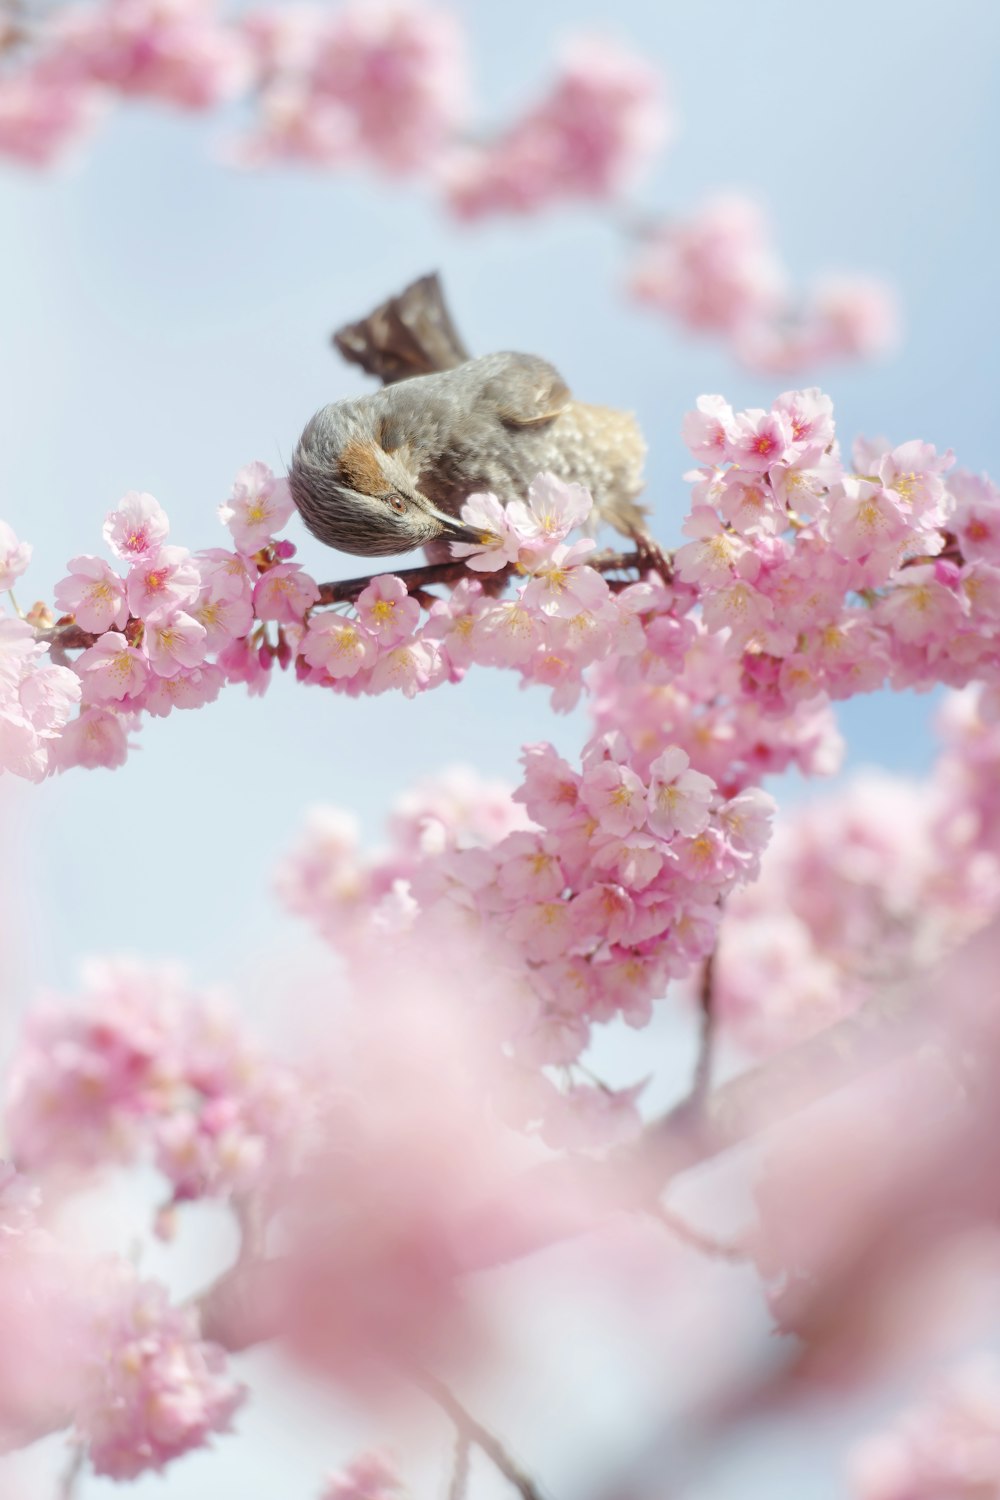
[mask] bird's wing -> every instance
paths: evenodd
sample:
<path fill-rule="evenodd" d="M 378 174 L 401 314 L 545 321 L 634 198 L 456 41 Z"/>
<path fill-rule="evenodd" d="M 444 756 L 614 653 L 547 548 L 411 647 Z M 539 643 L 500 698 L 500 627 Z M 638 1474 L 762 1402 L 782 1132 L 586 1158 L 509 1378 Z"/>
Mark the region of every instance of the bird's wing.
<path fill-rule="evenodd" d="M 332 341 L 346 360 L 359 364 L 367 373 L 377 376 L 385 386 L 413 376 L 445 371 L 466 362 L 470 357 L 455 328 L 446 305 L 438 276 L 432 273 L 414 282 L 398 295 L 388 299 L 365 318 L 341 328 L 333 334 Z"/>
<path fill-rule="evenodd" d="M 483 392 L 485 399 L 495 401 L 498 414 L 506 425 L 514 427 L 540 426 L 551 422 L 565 410 L 571 399 L 570 391 L 556 369 L 544 359 L 531 355 L 511 353 L 495 357 L 503 362 L 501 370 L 490 379 Z"/>

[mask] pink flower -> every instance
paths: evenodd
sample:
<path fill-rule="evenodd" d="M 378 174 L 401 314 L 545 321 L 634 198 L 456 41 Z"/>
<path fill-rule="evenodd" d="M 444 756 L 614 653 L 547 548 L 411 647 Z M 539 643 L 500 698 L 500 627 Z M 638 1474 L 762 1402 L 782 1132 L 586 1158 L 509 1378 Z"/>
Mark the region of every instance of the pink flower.
<path fill-rule="evenodd" d="M 260 650 L 252 637 L 248 636 L 231 641 L 218 655 L 217 662 L 224 672 L 226 681 L 246 683 L 250 696 L 260 696 L 266 691 L 270 681 L 273 658 Z"/>
<path fill-rule="evenodd" d="M 511 937 L 524 947 L 526 955 L 532 960 L 551 961 L 563 956 L 576 933 L 567 903 L 556 899 L 537 903 L 520 902 L 515 909 L 508 929 Z"/>
<path fill-rule="evenodd" d="M 516 528 L 508 511 L 494 495 L 485 493 L 471 496 L 462 506 L 461 517 L 464 523 L 481 534 L 479 543 L 451 542 L 452 556 L 467 559 L 467 566 L 476 571 L 495 571 L 517 560 L 524 539 Z"/>
<path fill-rule="evenodd" d="M 0 520 L 0 592 L 11 590 L 16 579 L 22 575 L 29 564 L 33 549 L 30 544 L 19 542 L 12 529 L 4 522 Z"/>
<path fill-rule="evenodd" d="M 136 697 L 143 690 L 149 675 L 149 669 L 140 652 L 129 645 L 125 637 L 118 632 L 108 631 L 91 647 L 84 651 L 77 661 L 77 669 L 83 679 L 86 699 L 90 702 L 101 702 Z"/>
<path fill-rule="evenodd" d="M 515 902 L 524 899 L 543 901 L 553 899 L 561 894 L 566 884 L 566 879 L 555 850 L 558 846 L 554 841 L 536 833 L 513 832 L 497 848 L 497 881 L 500 889 L 507 898 Z"/>
<path fill-rule="evenodd" d="M 857 1446 L 851 1457 L 852 1492 L 860 1500 L 973 1500 L 995 1493 L 1000 1483 L 1000 1371 L 992 1354 L 974 1357 L 939 1383 L 916 1409 L 905 1413 L 892 1429 Z"/>
<path fill-rule="evenodd" d="M 294 506 L 285 481 L 277 479 L 267 465 L 259 461 L 254 461 L 239 471 L 234 482 L 229 501 L 219 507 L 220 519 L 228 526 L 240 551 L 252 555 L 269 543 L 274 534 L 281 530 L 293 514 Z"/>
<path fill-rule="evenodd" d="M 593 541 L 583 540 L 568 547 L 561 543 L 550 550 L 548 558 L 536 565 L 521 598 L 526 608 L 538 610 L 545 615 L 570 618 L 578 613 L 596 610 L 607 601 L 610 592 L 603 576 L 582 562 L 594 549 Z"/>
<path fill-rule="evenodd" d="M 731 579 L 736 565 L 747 553 L 746 545 L 741 539 L 725 528 L 714 510 L 706 506 L 696 506 L 682 527 L 683 533 L 696 539 L 679 548 L 675 554 L 675 570 L 683 581 L 700 586 L 718 587 Z"/>
<path fill-rule="evenodd" d="M 461 27 L 448 11 L 423 5 L 385 0 L 379 5 L 351 3 L 330 17 L 313 54 L 313 91 L 317 102 L 331 101 L 350 119 L 355 144 L 389 172 L 407 172 L 433 164 L 464 116 L 467 65 Z"/>
<path fill-rule="evenodd" d="M 217 698 L 226 679 L 219 666 L 205 666 L 192 671 L 186 671 L 174 677 L 156 677 L 145 691 L 142 701 L 144 711 L 154 716 L 164 717 L 175 709 L 187 709 L 201 707 Z"/>
<path fill-rule="evenodd" d="M 372 671 L 369 690 L 375 694 L 398 689 L 407 697 L 412 697 L 431 686 L 443 675 L 444 667 L 440 648 L 435 641 L 425 639 L 416 639 L 390 649 L 380 656 Z"/>
<path fill-rule="evenodd" d="M 39 782 L 47 773 L 56 739 L 80 698 L 81 688 L 77 674 L 67 667 L 42 665 L 45 655 L 43 646 L 35 640 L 31 626 L 22 620 L 6 618 L 0 611 L 0 769 Z"/>
<path fill-rule="evenodd" d="M 451 205 L 461 216 L 471 218 L 492 212 L 529 212 L 557 200 L 576 197 L 607 198 L 631 183 L 667 135 L 668 119 L 659 76 L 648 64 L 603 39 L 578 40 L 566 54 L 563 69 L 549 95 L 491 144 L 456 155 L 451 174 Z"/>
<path fill-rule="evenodd" d="M 596 835 L 591 848 L 592 861 L 595 869 L 614 873 L 620 883 L 630 890 L 637 891 L 649 885 L 661 871 L 664 861 L 658 840 L 642 832 L 633 831 L 622 837 L 614 836 L 606 838 Z"/>
<path fill-rule="evenodd" d="M 45 1006 L 31 1012 L 12 1065 L 7 1112 L 8 1131 L 18 1158 L 35 1171 L 64 1164 L 88 1170 L 106 1160 L 128 1160 L 138 1147 L 140 1122 L 153 1106 L 164 1046 L 168 1035 L 170 989 L 163 975 L 154 975 L 129 964 L 94 965 L 86 974 L 88 991 L 85 1004 L 78 1008 Z"/>
<path fill-rule="evenodd" d="M 770 795 L 758 788 L 750 787 L 722 804 L 717 813 L 718 824 L 735 850 L 751 854 L 759 854 L 767 845 L 771 836 L 776 804 Z"/>
<path fill-rule="evenodd" d="M 816 358 L 841 357 L 878 358 L 892 351 L 900 338 L 900 314 L 896 296 L 889 285 L 874 278 L 855 276 L 828 279 L 817 288 L 810 317 L 815 321 Z"/>
<path fill-rule="evenodd" d="M 729 629 L 732 642 L 741 645 L 764 629 L 774 616 L 774 607 L 770 599 L 742 579 L 734 579 L 722 586 L 714 589 L 704 597 L 702 611 L 704 621 L 710 630 Z"/>
<path fill-rule="evenodd" d="M 104 0 L 103 5 L 69 7 L 55 18 L 52 49 L 46 60 L 46 71 L 61 82 L 82 77 L 112 87 L 126 95 L 154 97 L 190 109 L 205 109 L 239 92 L 249 78 L 249 50 L 237 31 L 214 18 L 200 0 Z"/>
<path fill-rule="evenodd" d="M 568 484 L 549 473 L 541 473 L 530 483 L 526 502 L 514 499 L 508 507 L 508 517 L 533 556 L 561 540 L 573 529 L 585 523 L 592 514 L 593 504 L 590 493 L 579 484 Z"/>
<path fill-rule="evenodd" d="M 581 778 L 557 753 L 551 744 L 544 743 L 525 747 L 521 759 L 526 771 L 523 785 L 514 794 L 514 800 L 523 804 L 532 820 L 546 828 L 558 829 L 579 820 L 583 804 L 580 797 Z"/>
<path fill-rule="evenodd" d="M 787 525 L 787 516 L 777 510 L 771 489 L 764 475 L 733 468 L 727 472 L 721 486 L 718 502 L 719 512 L 739 535 L 775 534 Z"/>
<path fill-rule="evenodd" d="M 126 594 L 130 611 L 136 617 L 145 620 L 153 613 L 183 608 L 197 600 L 201 587 L 201 577 L 197 566 L 187 549 L 173 546 L 161 546 L 133 563 L 126 581 Z"/>
<path fill-rule="evenodd" d="M 162 677 L 173 677 L 187 669 L 200 666 L 204 661 L 208 650 L 206 630 L 192 616 L 181 610 L 156 611 L 146 622 L 143 644 L 145 652 L 153 671 Z"/>
<path fill-rule="evenodd" d="M 68 722 L 52 752 L 53 763 L 61 772 L 74 766 L 92 769 L 102 767 L 114 770 L 124 764 L 128 754 L 128 723 L 116 713 L 98 708 L 86 708 L 78 716 Z"/>
<path fill-rule="evenodd" d="M 306 613 L 319 598 L 319 590 L 314 580 L 297 564 L 283 563 L 267 569 L 258 580 L 253 593 L 253 605 L 256 616 L 262 620 L 272 620 L 287 624 L 301 624 Z"/>
<path fill-rule="evenodd" d="M 158 551 L 167 536 L 169 527 L 167 516 L 157 501 L 149 494 L 131 491 L 124 496 L 117 509 L 109 512 L 105 520 L 102 534 L 113 553 L 121 559 L 131 562 L 147 558 Z"/>
<path fill-rule="evenodd" d="M 826 449 L 833 442 L 835 434 L 832 399 L 815 387 L 782 393 L 773 403 L 772 409 L 783 416 L 790 430 L 792 443 L 799 453 L 817 453 Z"/>
<path fill-rule="evenodd" d="M 760 409 L 751 409 L 736 416 L 727 438 L 726 457 L 739 467 L 763 473 L 788 457 L 792 438 L 790 425 L 781 411 L 766 412 Z"/>
<path fill-rule="evenodd" d="M 374 637 L 358 622 L 333 612 L 324 612 L 310 616 L 302 646 L 302 654 L 309 665 L 321 669 L 334 678 L 348 678 L 373 665 L 378 655 L 378 645 Z"/>
<path fill-rule="evenodd" d="M 963 616 L 961 600 L 954 591 L 937 580 L 933 565 L 924 565 L 908 569 L 894 580 L 891 590 L 877 604 L 876 619 L 888 623 L 899 640 L 916 643 L 945 642 L 961 627 Z"/>
<path fill-rule="evenodd" d="M 327 1481 L 320 1500 L 390 1500 L 402 1490 L 402 1483 L 394 1467 L 381 1455 L 369 1452 L 356 1459 L 343 1471 L 330 1477 Z"/>
<path fill-rule="evenodd" d="M 72 614 L 81 628 L 99 634 L 113 626 L 120 630 L 125 626 L 129 612 L 123 582 L 104 560 L 91 556 L 82 556 L 70 560 L 69 575 L 57 584 L 54 591 L 56 606 L 67 614 Z"/>
<path fill-rule="evenodd" d="M 726 457 L 726 447 L 734 428 L 735 417 L 732 407 L 720 395 L 703 395 L 697 399 L 696 410 L 685 414 L 682 424 L 682 438 L 694 457 L 704 463 L 715 465 L 724 461 Z"/>
<path fill-rule="evenodd" d="M 861 560 L 872 554 L 882 562 L 889 562 L 895 559 L 907 534 L 907 524 L 901 512 L 897 497 L 884 489 L 879 483 L 846 475 L 833 501 L 829 521 L 829 531 L 831 540 L 844 557 Z"/>
<path fill-rule="evenodd" d="M 484 607 L 474 622 L 471 633 L 472 647 L 477 660 L 484 664 L 499 666 L 521 666 L 530 661 L 543 643 L 543 630 L 538 618 L 519 598 Z"/>
<path fill-rule="evenodd" d="M 789 296 L 786 271 L 773 250 L 766 218 L 760 207 L 752 200 L 734 194 L 711 199 L 690 218 L 664 227 L 651 237 L 631 275 L 631 289 L 637 299 L 669 313 L 690 329 L 718 332 L 732 336 L 742 335 L 746 329 L 769 323 L 786 306 Z"/>
<path fill-rule="evenodd" d="M 586 770 L 580 790 L 580 798 L 602 832 L 624 838 L 646 822 L 646 789 L 644 783 L 628 766 L 619 764 L 613 760 L 605 760 Z"/>
<path fill-rule="evenodd" d="M 311 76 L 280 72 L 261 89 L 258 98 L 258 116 L 251 129 L 234 143 L 231 153 L 237 164 L 248 167 L 259 167 L 277 161 L 299 161 L 318 167 L 344 166 L 356 157 L 359 145 L 355 123 L 348 109 L 337 101 L 318 94 Z"/>
<path fill-rule="evenodd" d="M 882 457 L 877 472 L 879 478 L 885 488 L 895 493 L 914 521 L 921 519 L 932 525 L 939 525 L 943 519 L 943 504 L 946 493 L 944 481 L 941 476 L 954 464 L 954 455 L 950 450 L 939 456 L 933 446 L 917 440 L 901 445 Z"/>
<path fill-rule="evenodd" d="M 90 134 L 106 110 L 101 92 L 84 80 L 55 80 L 42 65 L 14 70 L 6 69 L 0 77 L 0 154 L 35 168 L 50 167 L 75 144 Z"/>
<path fill-rule="evenodd" d="M 391 575 L 374 578 L 358 597 L 355 608 L 362 625 L 384 646 L 392 646 L 411 636 L 419 624 L 421 611 L 418 603 L 410 598 L 403 580 Z"/>
<path fill-rule="evenodd" d="M 120 1481 L 132 1479 L 149 1470 L 158 1471 L 183 1454 L 206 1445 L 211 1433 L 228 1431 L 235 1412 L 244 1399 L 244 1389 L 227 1376 L 223 1350 L 201 1338 L 196 1311 L 191 1307 L 170 1307 L 165 1289 L 156 1283 L 139 1281 L 133 1268 L 122 1263 L 92 1290 L 93 1332 L 84 1373 L 84 1395 L 75 1413 L 76 1432 L 87 1445 L 95 1472 Z"/>
<path fill-rule="evenodd" d="M 691 769 L 688 755 L 678 747 L 669 747 L 652 762 L 647 803 L 649 828 L 661 838 L 671 839 L 678 833 L 690 837 L 698 835 L 707 827 L 715 794 L 715 784 L 710 777 Z"/>
<path fill-rule="evenodd" d="M 197 553 L 195 560 L 199 568 L 204 590 L 211 599 L 249 603 L 258 574 L 255 566 L 239 553 L 220 548 L 212 548 Z"/>
<path fill-rule="evenodd" d="M 240 595 L 229 597 L 217 592 L 212 584 L 203 589 L 196 604 L 191 607 L 190 614 L 206 630 L 206 646 L 209 651 L 217 652 L 234 639 L 245 636 L 252 627 L 254 615 L 251 599 Z"/>
<path fill-rule="evenodd" d="M 632 898 L 619 884 L 603 883 L 590 886 L 571 900 L 569 906 L 576 942 L 581 945 L 576 951 L 584 952 L 595 944 L 627 942 L 632 928 L 634 908 Z"/>

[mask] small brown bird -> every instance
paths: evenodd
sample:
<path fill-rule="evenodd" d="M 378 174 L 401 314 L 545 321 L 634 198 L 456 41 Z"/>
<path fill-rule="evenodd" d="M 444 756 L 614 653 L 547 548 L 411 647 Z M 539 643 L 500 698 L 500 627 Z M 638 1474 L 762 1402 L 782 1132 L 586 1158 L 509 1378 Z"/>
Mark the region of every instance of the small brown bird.
<path fill-rule="evenodd" d="M 472 493 L 491 492 L 505 504 L 524 496 L 532 479 L 543 470 L 588 488 L 600 516 L 622 533 L 645 541 L 645 510 L 635 502 L 641 490 L 645 443 L 633 415 L 575 401 L 554 366 L 534 355 L 506 352 L 471 359 L 454 329 L 436 276 L 427 276 L 333 337 L 340 352 L 386 382 L 379 392 L 326 405 L 308 422 L 296 447 L 288 476 L 291 495 L 308 528 L 323 542 L 342 551 L 368 556 L 395 554 L 436 542 L 481 540 L 458 518 L 463 504 Z"/>

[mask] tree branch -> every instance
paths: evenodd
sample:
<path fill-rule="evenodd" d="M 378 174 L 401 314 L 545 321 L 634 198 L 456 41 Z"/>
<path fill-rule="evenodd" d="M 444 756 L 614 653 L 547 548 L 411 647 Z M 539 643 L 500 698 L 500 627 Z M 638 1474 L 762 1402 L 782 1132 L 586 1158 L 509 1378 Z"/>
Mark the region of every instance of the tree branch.
<path fill-rule="evenodd" d="M 734 1264 L 745 1264 L 750 1258 L 748 1250 L 738 1241 L 725 1241 L 719 1240 L 691 1225 L 666 1205 L 659 1205 L 655 1217 L 673 1234 L 688 1247 L 710 1258 Z"/>
<path fill-rule="evenodd" d="M 699 992 L 699 1012 L 701 1021 L 698 1050 L 691 1088 L 686 1102 L 689 1108 L 699 1110 L 710 1089 L 714 1056 L 715 1026 L 714 995 L 714 981 L 717 949 L 713 948 L 704 961 Z"/>
<path fill-rule="evenodd" d="M 77 1482 L 83 1470 L 86 1459 L 86 1450 L 83 1445 L 78 1443 L 75 1446 L 69 1461 L 59 1480 L 56 1494 L 57 1500 L 73 1500 L 77 1492 Z"/>
<path fill-rule="evenodd" d="M 483 583 L 506 584 L 517 572 L 516 565 L 509 565 L 490 573 L 479 573 L 469 569 L 464 558 L 397 570 L 393 575 L 401 579 L 410 595 L 416 597 L 425 609 L 434 602 L 434 596 L 424 594 L 427 588 L 440 584 L 454 584 L 464 578 L 477 579 Z M 68 615 L 51 625 L 36 628 L 36 639 L 55 652 L 82 650 L 94 645 L 100 638 L 100 634 L 84 630 Z M 635 572 L 641 577 L 651 566 L 646 553 L 638 550 L 623 553 L 608 550 L 594 554 L 587 563 L 600 573 Z M 353 602 L 376 577 L 386 576 L 383 570 L 347 579 L 319 584 L 319 604 L 323 606 Z M 636 579 L 609 579 L 610 588 L 617 591 L 626 587 Z M 141 623 L 131 615 L 124 628 L 126 636 Z"/>
<path fill-rule="evenodd" d="M 466 1500 L 468 1482 L 471 1441 L 468 1433 L 459 1427 L 456 1432 L 456 1438 L 452 1473 L 448 1493 L 448 1500 Z"/>
<path fill-rule="evenodd" d="M 463 1438 L 467 1447 L 473 1444 L 480 1449 L 524 1500 L 543 1500 L 542 1492 L 507 1451 L 498 1438 L 474 1418 L 445 1384 L 430 1372 L 421 1368 L 409 1369 L 410 1378 L 454 1423 L 460 1442 Z"/>

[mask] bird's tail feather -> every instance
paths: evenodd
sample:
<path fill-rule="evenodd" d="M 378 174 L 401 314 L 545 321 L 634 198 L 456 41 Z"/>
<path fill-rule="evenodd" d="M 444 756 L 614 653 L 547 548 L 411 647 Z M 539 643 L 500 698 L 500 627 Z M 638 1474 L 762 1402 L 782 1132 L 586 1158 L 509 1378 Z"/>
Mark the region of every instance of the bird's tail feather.
<path fill-rule="evenodd" d="M 390 298 L 358 322 L 344 326 L 333 334 L 332 341 L 346 360 L 359 364 L 368 373 L 376 376 L 386 385 L 414 376 L 450 369 L 468 360 L 470 356 L 456 330 L 444 298 L 438 274 L 431 273 L 410 284 L 398 295 Z"/>

